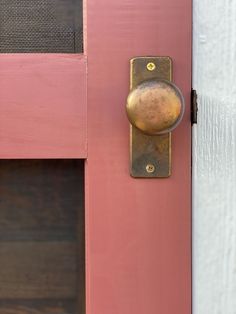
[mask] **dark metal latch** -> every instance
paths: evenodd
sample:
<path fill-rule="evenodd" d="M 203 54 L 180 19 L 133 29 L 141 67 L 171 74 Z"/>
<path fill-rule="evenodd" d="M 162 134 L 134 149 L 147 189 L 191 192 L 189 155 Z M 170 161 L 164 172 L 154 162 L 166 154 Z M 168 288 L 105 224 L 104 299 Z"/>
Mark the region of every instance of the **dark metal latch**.
<path fill-rule="evenodd" d="M 197 94 L 196 90 L 192 89 L 191 94 L 191 123 L 193 124 L 197 124 L 197 120 L 198 108 L 197 98 Z"/>

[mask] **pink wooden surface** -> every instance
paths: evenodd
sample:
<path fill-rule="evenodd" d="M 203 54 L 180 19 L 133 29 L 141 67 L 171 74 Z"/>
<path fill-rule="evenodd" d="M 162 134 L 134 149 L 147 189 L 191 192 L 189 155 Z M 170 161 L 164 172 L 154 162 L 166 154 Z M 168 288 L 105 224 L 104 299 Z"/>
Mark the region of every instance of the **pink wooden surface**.
<path fill-rule="evenodd" d="M 87 314 L 191 314 L 191 172 L 190 168 L 191 152 L 191 136 L 189 104 L 191 84 L 191 0 L 87 0 L 85 17 L 86 21 L 86 52 L 88 56 L 88 157 L 86 165 L 86 214 L 87 288 Z M 129 126 L 125 111 L 125 103 L 129 88 L 129 60 L 132 56 L 167 55 L 173 57 L 174 69 L 174 81 L 183 91 L 186 101 L 187 109 L 182 123 L 173 134 L 172 156 L 173 173 L 170 179 L 134 179 L 129 176 Z"/>
<path fill-rule="evenodd" d="M 0 54 L 0 158 L 85 158 L 87 153 L 86 132 L 86 60 L 84 56 L 77 55 L 43 54 Z"/>

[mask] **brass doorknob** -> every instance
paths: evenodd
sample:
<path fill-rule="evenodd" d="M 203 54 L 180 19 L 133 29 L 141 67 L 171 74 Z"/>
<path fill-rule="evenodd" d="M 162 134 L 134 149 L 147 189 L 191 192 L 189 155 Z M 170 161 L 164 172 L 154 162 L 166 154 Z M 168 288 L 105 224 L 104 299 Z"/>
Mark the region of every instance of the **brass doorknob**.
<path fill-rule="evenodd" d="M 128 96 L 126 109 L 129 121 L 134 126 L 146 134 L 153 135 L 157 135 L 167 133 L 173 130 L 180 122 L 183 116 L 185 105 L 183 95 L 176 85 L 168 81 L 152 79 L 143 82 L 132 89 Z"/>

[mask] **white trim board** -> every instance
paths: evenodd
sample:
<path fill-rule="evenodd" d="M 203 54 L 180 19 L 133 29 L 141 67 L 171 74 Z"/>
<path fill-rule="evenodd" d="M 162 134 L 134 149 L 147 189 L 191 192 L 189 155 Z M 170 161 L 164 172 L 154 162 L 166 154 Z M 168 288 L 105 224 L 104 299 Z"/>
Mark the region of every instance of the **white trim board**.
<path fill-rule="evenodd" d="M 236 314 L 236 64 L 236 0 L 194 0 L 193 7 L 193 88 L 197 90 L 199 107 L 198 118 L 198 124 L 193 127 L 193 314 Z"/>

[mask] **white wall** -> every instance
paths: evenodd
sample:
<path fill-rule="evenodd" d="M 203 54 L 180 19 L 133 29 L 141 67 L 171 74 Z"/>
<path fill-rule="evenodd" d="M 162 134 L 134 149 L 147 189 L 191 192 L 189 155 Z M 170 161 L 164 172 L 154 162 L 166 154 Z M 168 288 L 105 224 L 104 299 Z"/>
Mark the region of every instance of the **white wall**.
<path fill-rule="evenodd" d="M 236 0 L 194 0 L 194 15 L 193 84 L 199 96 L 199 109 L 198 122 L 193 131 L 193 222 L 193 314 L 236 314 Z"/>

